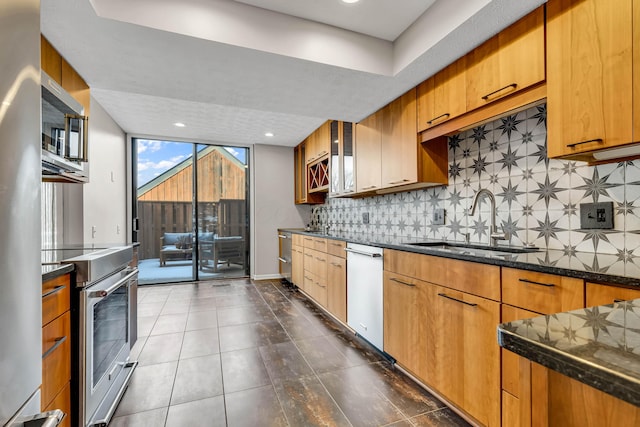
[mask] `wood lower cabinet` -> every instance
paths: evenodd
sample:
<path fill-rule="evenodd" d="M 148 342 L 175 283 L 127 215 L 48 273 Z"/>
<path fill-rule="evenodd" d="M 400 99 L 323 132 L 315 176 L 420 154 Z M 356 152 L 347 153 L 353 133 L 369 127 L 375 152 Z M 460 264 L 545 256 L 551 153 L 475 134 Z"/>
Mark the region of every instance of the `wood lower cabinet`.
<path fill-rule="evenodd" d="M 345 323 L 347 319 L 346 306 L 346 261 L 345 252 L 346 242 L 330 239 L 293 234 L 292 275 L 294 279 L 294 283 L 316 302 L 336 318 Z M 296 243 L 302 243 L 302 246 L 297 246 Z"/>
<path fill-rule="evenodd" d="M 430 306 L 425 299 L 425 289 L 429 284 L 413 278 L 388 271 L 384 271 L 383 298 L 383 315 L 384 351 L 394 357 L 399 364 L 418 377 L 423 378 L 425 374 L 423 365 L 426 360 L 426 337 L 423 330 L 426 322 L 425 315 L 425 308 Z"/>
<path fill-rule="evenodd" d="M 41 410 L 61 409 L 67 415 L 61 425 L 66 427 L 70 427 L 71 409 L 70 389 L 71 369 L 71 343 L 70 294 L 71 278 L 69 273 L 42 283 L 42 371 Z"/>
<path fill-rule="evenodd" d="M 451 403 L 485 426 L 500 426 L 500 350 L 496 340 L 495 330 L 500 321 L 500 268 L 482 264 L 390 250 L 385 250 L 384 315 L 385 350 L 405 368 Z M 494 300 L 459 290 L 470 289 L 477 293 L 491 295 Z"/>
<path fill-rule="evenodd" d="M 531 426 L 591 427 L 605 427 L 636 426 L 640 425 L 640 407 L 637 407 L 540 365 L 532 362 L 532 395 Z"/>
<path fill-rule="evenodd" d="M 593 161 L 592 152 L 606 148 L 617 147 L 639 140 L 640 133 L 633 135 L 633 129 L 639 130 L 638 120 L 633 121 L 634 110 L 634 91 L 638 91 L 639 80 L 634 81 L 634 57 L 638 66 L 639 37 L 633 38 L 634 28 L 640 24 L 637 0 L 550 0 L 547 4 L 547 36 L 548 156 Z"/>
<path fill-rule="evenodd" d="M 347 290 L 346 273 L 347 267 L 346 262 L 346 258 L 328 254 L 327 275 L 327 284 L 328 288 L 327 303 L 326 309 L 345 324 L 347 321 Z"/>
<path fill-rule="evenodd" d="M 586 307 L 588 307 L 611 304 L 616 302 L 625 301 L 636 299 L 640 299 L 640 289 L 632 289 L 587 282 L 586 285 Z"/>

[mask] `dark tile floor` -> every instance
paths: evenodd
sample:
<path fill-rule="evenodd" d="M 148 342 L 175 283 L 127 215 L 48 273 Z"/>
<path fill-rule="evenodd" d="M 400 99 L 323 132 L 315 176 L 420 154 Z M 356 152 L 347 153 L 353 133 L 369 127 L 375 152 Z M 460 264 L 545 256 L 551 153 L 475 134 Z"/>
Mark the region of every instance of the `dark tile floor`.
<path fill-rule="evenodd" d="M 326 317 L 321 311 L 297 292 L 293 293 L 276 282 L 242 279 L 174 285 L 140 287 L 139 292 L 138 326 L 140 336 L 132 352 L 139 365 L 111 423 L 110 427 L 131 426 L 190 426 L 468 426 L 466 422 L 391 366 L 380 354 Z"/>

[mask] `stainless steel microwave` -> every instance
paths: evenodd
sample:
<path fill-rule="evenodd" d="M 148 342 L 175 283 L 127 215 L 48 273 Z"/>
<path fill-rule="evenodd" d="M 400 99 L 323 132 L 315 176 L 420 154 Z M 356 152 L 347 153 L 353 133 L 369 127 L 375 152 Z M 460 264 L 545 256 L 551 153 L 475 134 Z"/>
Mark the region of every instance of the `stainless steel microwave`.
<path fill-rule="evenodd" d="M 83 183 L 88 181 L 88 120 L 84 113 L 82 105 L 78 102 L 56 82 L 43 71 L 41 76 L 42 96 L 42 115 L 41 131 L 42 137 L 42 181 Z"/>

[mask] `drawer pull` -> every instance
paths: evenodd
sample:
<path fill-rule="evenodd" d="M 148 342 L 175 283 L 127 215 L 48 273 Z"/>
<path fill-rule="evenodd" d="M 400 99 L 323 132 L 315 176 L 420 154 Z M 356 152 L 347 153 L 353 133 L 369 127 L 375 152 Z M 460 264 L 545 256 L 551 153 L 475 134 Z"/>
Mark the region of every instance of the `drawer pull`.
<path fill-rule="evenodd" d="M 621 303 L 625 301 L 626 300 L 620 299 L 614 299 L 613 302 L 616 303 Z"/>
<path fill-rule="evenodd" d="M 408 179 L 400 179 L 402 180 L 393 181 L 389 182 L 390 185 L 401 184 L 401 183 L 410 182 L 410 180 Z"/>
<path fill-rule="evenodd" d="M 313 279 L 307 276 L 304 276 L 305 279 L 310 280 L 313 282 Z"/>
<path fill-rule="evenodd" d="M 575 147 L 575 146 L 593 142 L 602 143 L 603 143 L 603 140 L 599 138 L 595 139 L 594 139 L 583 141 L 570 144 L 567 144 L 566 147 L 571 148 Z"/>
<path fill-rule="evenodd" d="M 304 240 L 312 241 L 311 240 L 313 239 L 311 238 L 305 237 Z"/>
<path fill-rule="evenodd" d="M 62 344 L 66 341 L 67 337 L 68 336 L 64 336 L 62 337 L 56 338 L 55 341 L 54 345 L 47 350 L 42 356 L 42 359 L 44 359 L 54 351 Z"/>
<path fill-rule="evenodd" d="M 325 240 L 322 240 L 318 239 L 314 241 L 317 243 L 321 243 L 321 244 L 326 242 L 323 241 Z"/>
<path fill-rule="evenodd" d="M 448 299 L 454 301 L 470 306 L 475 307 L 478 305 L 475 303 L 471 303 L 452 297 L 447 295 L 443 293 L 438 293 L 438 296 L 440 296 Z"/>
<path fill-rule="evenodd" d="M 486 101 L 493 95 L 494 95 L 506 89 L 510 88 L 515 89 L 517 88 L 517 84 L 516 83 L 512 83 L 508 85 L 494 91 L 484 96 L 482 96 L 482 99 Z"/>
<path fill-rule="evenodd" d="M 316 261 L 317 260 L 320 262 L 326 262 L 326 260 L 318 257 L 316 257 Z"/>
<path fill-rule="evenodd" d="M 520 278 L 519 281 L 524 283 L 538 285 L 548 287 L 554 287 L 555 285 L 551 283 L 546 283 L 538 282 Z"/>
<path fill-rule="evenodd" d="M 308 257 L 312 257 L 312 255 L 310 254 L 303 254 Z"/>
<path fill-rule="evenodd" d="M 338 268 L 342 268 L 342 265 L 338 263 L 331 262 L 331 265 L 334 266 Z"/>
<path fill-rule="evenodd" d="M 390 281 L 392 281 L 411 287 L 415 287 L 416 285 L 411 283 L 405 282 L 395 278 L 391 278 Z"/>
<path fill-rule="evenodd" d="M 326 285 L 321 285 L 321 284 L 316 282 L 317 285 L 322 288 L 326 288 Z"/>
<path fill-rule="evenodd" d="M 60 285 L 58 286 L 57 286 L 51 290 L 43 294 L 42 297 L 43 299 L 56 293 L 57 293 L 63 289 L 66 288 L 66 285 Z"/>
<path fill-rule="evenodd" d="M 340 243 L 331 243 L 331 245 L 339 247 L 343 245 Z"/>
<path fill-rule="evenodd" d="M 431 125 L 436 121 L 442 118 L 446 118 L 450 117 L 450 115 L 449 113 L 445 113 L 432 119 L 428 121 L 427 120 L 427 125 Z"/>

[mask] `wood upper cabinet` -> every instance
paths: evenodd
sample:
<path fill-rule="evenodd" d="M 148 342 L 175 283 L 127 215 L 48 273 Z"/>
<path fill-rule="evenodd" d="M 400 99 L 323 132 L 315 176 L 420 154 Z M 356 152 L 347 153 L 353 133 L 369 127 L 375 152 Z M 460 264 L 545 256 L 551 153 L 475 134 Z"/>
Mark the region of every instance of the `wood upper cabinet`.
<path fill-rule="evenodd" d="M 359 193 L 374 191 L 381 188 L 381 150 L 382 136 L 383 110 L 380 110 L 364 119 L 356 125 L 356 139 L 355 150 L 356 172 L 356 191 Z"/>
<path fill-rule="evenodd" d="M 41 69 L 63 88 L 77 101 L 83 106 L 85 116 L 90 116 L 90 88 L 84 80 L 59 53 L 50 43 L 47 39 L 41 36 Z"/>
<path fill-rule="evenodd" d="M 418 117 L 417 130 L 419 132 L 442 123 L 450 119 L 458 116 L 466 112 L 466 79 L 465 75 L 466 63 L 466 58 L 463 57 L 436 74 L 421 84 L 417 88 L 417 113 Z"/>
<path fill-rule="evenodd" d="M 324 203 L 324 194 L 319 192 L 311 193 L 310 194 L 307 182 L 306 145 L 307 139 L 294 148 L 294 184 L 295 204 L 313 204 Z"/>
<path fill-rule="evenodd" d="M 466 56 L 466 110 L 470 111 L 479 107 L 545 80 L 545 41 L 544 8 L 540 7 L 534 11 L 475 49 Z"/>
<path fill-rule="evenodd" d="M 416 122 L 416 89 L 412 89 L 383 108 L 382 113 L 381 159 L 385 159 L 381 163 L 381 185 L 385 188 L 414 183 L 418 181 L 418 146 Z"/>
<path fill-rule="evenodd" d="M 327 156 L 330 151 L 330 122 L 327 121 L 314 131 L 308 138 L 306 153 L 306 163 L 311 163 Z"/>
<path fill-rule="evenodd" d="M 548 75 L 547 82 L 548 102 L 547 106 L 548 157 L 564 157 L 590 161 L 595 160 L 590 152 L 606 148 L 615 147 L 640 140 L 637 96 L 635 112 L 633 107 L 634 90 L 638 95 L 640 80 L 634 81 L 634 57 L 637 65 L 640 34 L 639 6 L 637 0 L 550 0 L 547 4 L 547 59 Z M 637 24 L 633 27 L 634 15 Z M 636 116 L 635 125 L 633 118 L 634 112 Z M 634 40 L 633 31 L 637 34 Z M 637 133 L 633 134 L 634 126 Z"/>

